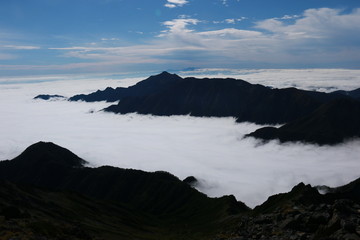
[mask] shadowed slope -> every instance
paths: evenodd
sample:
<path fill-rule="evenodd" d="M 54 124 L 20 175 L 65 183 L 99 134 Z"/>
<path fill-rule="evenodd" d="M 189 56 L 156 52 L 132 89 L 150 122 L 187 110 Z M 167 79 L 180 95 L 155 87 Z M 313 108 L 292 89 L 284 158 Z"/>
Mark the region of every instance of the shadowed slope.
<path fill-rule="evenodd" d="M 166 172 L 159 172 L 151 173 L 137 170 L 116 168 L 107 166 L 96 168 L 83 167 L 84 161 L 69 151 L 52 143 L 39 142 L 26 149 L 22 154 L 11 161 L 0 162 L 0 178 L 14 183 L 30 185 L 56 191 L 73 191 L 103 201 L 108 201 L 136 209 L 140 212 L 166 221 L 165 229 L 174 227 L 181 228 L 186 225 L 186 229 L 191 232 L 196 231 L 200 234 L 216 231 L 216 227 L 225 219 L 231 215 L 250 210 L 243 203 L 239 202 L 232 196 L 226 196 L 219 198 L 210 198 L 191 187 L 174 176 Z"/>
<path fill-rule="evenodd" d="M 341 187 L 331 189 L 330 193 L 322 195 L 317 192 L 316 188 L 300 183 L 289 192 L 275 195 L 252 211 L 233 197 L 209 198 L 195 190 L 186 183 L 165 172 L 147 173 L 142 171 L 105 167 L 92 169 L 82 166 L 85 162 L 70 151 L 51 143 L 39 142 L 26 149 L 23 153 L 13 160 L 0 162 L 0 177 L 6 181 L 0 181 L 0 237 L 6 239 L 18 238 L 25 239 L 69 239 L 73 240 L 88 239 L 155 239 L 159 240 L 195 239 L 193 240 L 218 239 L 230 240 L 237 239 L 290 239 L 298 240 L 309 239 L 357 239 L 358 235 L 356 223 L 360 222 L 360 193 L 360 183 L 359 179 Z M 196 178 L 190 177 L 191 183 Z"/>
<path fill-rule="evenodd" d="M 268 127 L 259 129 L 246 136 L 250 136 L 266 140 L 278 139 L 282 142 L 295 141 L 300 141 L 312 143 L 316 143 L 321 145 L 326 144 L 334 144 L 342 142 L 347 139 L 356 137 L 360 137 L 360 102 L 349 99 L 338 99 L 340 100 L 333 101 L 323 105 L 311 114 L 307 116 L 286 124 L 280 128 Z"/>
<path fill-rule="evenodd" d="M 335 98 L 344 97 L 343 95 L 322 93 L 299 90 L 294 88 L 282 89 L 272 89 L 259 85 L 253 85 L 242 80 L 230 79 L 206 79 L 187 78 L 174 82 L 165 89 L 145 96 L 129 97 L 123 98 L 117 105 L 113 105 L 105 109 L 105 111 L 124 114 L 134 112 L 142 114 L 148 114 L 168 116 L 173 115 L 185 115 L 189 114 L 193 116 L 206 117 L 235 117 L 239 123 L 246 121 L 262 124 L 270 123 L 273 124 L 287 122 L 296 119 L 313 111 L 323 103 Z"/>

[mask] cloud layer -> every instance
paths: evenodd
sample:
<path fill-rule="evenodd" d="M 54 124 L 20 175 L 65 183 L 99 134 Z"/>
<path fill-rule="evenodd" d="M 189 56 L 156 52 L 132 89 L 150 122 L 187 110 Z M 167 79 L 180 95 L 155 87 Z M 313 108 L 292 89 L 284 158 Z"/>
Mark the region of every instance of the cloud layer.
<path fill-rule="evenodd" d="M 0 159 L 12 159 L 31 144 L 38 141 L 51 141 L 69 149 L 88 161 L 94 166 L 105 165 L 141 169 L 149 171 L 163 170 L 171 172 L 181 179 L 191 175 L 200 179 L 199 189 L 212 196 L 220 196 L 226 194 L 232 194 L 252 207 L 265 201 L 269 195 L 290 190 L 292 186 L 301 181 L 313 184 L 341 185 L 360 176 L 358 172 L 360 165 L 358 158 L 360 154 L 359 141 L 354 141 L 334 147 L 319 147 L 311 145 L 295 144 L 280 145 L 276 141 L 263 145 L 252 139 L 241 139 L 244 135 L 259 127 L 253 124 L 236 124 L 233 118 L 195 118 L 187 116 L 165 117 L 143 116 L 134 114 L 117 115 L 95 111 L 109 105 L 106 103 L 82 103 L 62 101 L 50 102 L 31 99 L 39 93 L 59 94 L 69 96 L 81 92 L 89 92 L 108 86 L 129 86 L 137 79 L 113 80 L 79 80 L 74 81 L 62 81 L 25 84 L 12 84 L 0 85 L 0 121 L 2 125 L 0 132 Z M 329 72 L 329 78 L 337 72 Z M 287 77 L 291 76 L 290 72 L 286 72 Z M 293 74 L 299 73 L 297 69 Z"/>
<path fill-rule="evenodd" d="M 263 20 L 255 23 L 253 30 L 237 28 L 225 28 L 207 31 L 196 30 L 196 26 L 206 23 L 206 20 L 184 17 L 163 22 L 166 29 L 154 40 L 150 43 L 145 45 L 111 48 L 86 47 L 56 48 L 66 52 L 66 56 L 86 59 L 115 61 L 137 63 L 152 62 L 162 64 L 166 62 L 181 64 L 189 64 L 198 58 L 202 60 L 198 65 L 218 66 L 235 65 L 240 66 L 245 63 L 260 63 L 296 65 L 340 65 L 345 62 L 360 62 L 360 54 L 360 29 L 358 23 L 360 19 L 360 10 L 356 9 L 350 13 L 346 13 L 338 9 L 321 8 L 306 10 L 301 16 L 297 15 Z M 227 23 L 235 23 L 238 19 L 226 19 Z"/>
<path fill-rule="evenodd" d="M 159 31 L 153 32 L 134 31 L 139 39 L 129 42 L 117 37 L 99 37 L 98 41 L 88 42 L 77 41 L 77 44 L 70 44 L 59 46 L 35 46 L 31 44 L 12 44 L 10 40 L 0 46 L 3 51 L 0 57 L 5 63 L 0 65 L 0 72 L 4 75 L 10 72 L 14 74 L 35 73 L 40 70 L 47 73 L 101 72 L 118 71 L 141 68 L 154 70 L 179 69 L 194 66 L 202 68 L 216 67 L 237 68 L 333 68 L 358 68 L 360 60 L 360 27 L 358 23 L 360 19 L 360 8 L 350 10 L 327 8 L 312 8 L 295 15 L 287 15 L 260 20 L 255 20 L 244 16 L 230 17 L 223 20 L 197 18 L 195 14 L 191 16 L 185 15 L 180 15 L 176 18 L 157 22 Z M 23 60 L 25 56 L 29 57 L 29 49 L 34 57 L 38 54 L 52 55 L 53 59 L 43 64 L 13 64 L 12 59 Z M 181 0 L 170 0 L 166 3 L 168 7 L 178 7 L 186 5 L 189 1 Z"/>

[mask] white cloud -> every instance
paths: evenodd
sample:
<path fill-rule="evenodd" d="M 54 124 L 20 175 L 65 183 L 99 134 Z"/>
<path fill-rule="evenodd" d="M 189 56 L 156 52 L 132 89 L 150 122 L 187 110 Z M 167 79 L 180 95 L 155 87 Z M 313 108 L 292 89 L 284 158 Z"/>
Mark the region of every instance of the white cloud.
<path fill-rule="evenodd" d="M 118 41 L 121 39 L 117 38 L 101 38 L 101 41 Z"/>
<path fill-rule="evenodd" d="M 177 5 L 168 3 L 163 6 L 170 8 L 174 8 L 178 6 Z"/>
<path fill-rule="evenodd" d="M 38 46 L 30 46 L 14 45 L 2 45 L 4 46 L 0 46 L 1 47 L 10 49 L 21 50 L 36 50 L 41 48 Z"/>
<path fill-rule="evenodd" d="M 225 29 L 210 31 L 203 32 L 199 32 L 198 35 L 209 37 L 225 37 L 228 39 L 240 39 L 244 38 L 246 39 L 250 38 L 259 37 L 263 34 L 262 33 L 257 31 L 241 30 L 233 28 L 225 28 Z"/>
<path fill-rule="evenodd" d="M 99 44 L 50 49 L 60 51 L 61 56 L 95 61 L 67 65 L 74 69 L 78 67 L 84 70 L 89 66 L 89 71 L 94 71 L 96 64 L 101 68 L 111 69 L 111 66 L 115 68 L 127 64 L 162 64 L 164 68 L 178 68 L 196 65 L 200 67 L 240 67 L 244 65 L 248 66 L 275 67 L 283 66 L 318 67 L 342 67 L 346 66 L 355 67 L 360 60 L 360 13 L 360 9 L 355 9 L 351 12 L 347 12 L 337 9 L 323 8 L 319 9 L 309 9 L 300 15 L 286 15 L 282 17 L 268 19 L 255 23 L 254 27 L 249 30 L 234 27 L 230 28 L 221 28 L 205 31 L 197 30 L 204 25 L 209 24 L 209 22 L 184 15 L 162 23 L 164 30 L 153 39 L 142 45 L 115 46 L 111 44 L 105 46 L 107 41 L 103 41 Z M 242 18 L 229 18 L 228 23 L 235 22 L 246 19 Z"/>
<path fill-rule="evenodd" d="M 338 90 L 353 90 L 360 87 L 360 70 L 352 69 L 354 70 L 344 69 L 223 69 L 219 68 L 209 69 L 197 69 L 190 71 L 186 71 L 180 72 L 181 76 L 196 76 L 200 78 L 209 78 L 215 76 L 221 78 L 231 78 L 242 79 L 254 84 L 261 84 L 265 86 L 270 86 L 276 88 L 283 88 L 294 87 L 302 89 L 315 91 L 330 92 Z"/>
<path fill-rule="evenodd" d="M 304 12 L 303 17 L 296 16 L 297 20 L 292 24 L 286 24 L 279 20 L 288 18 L 275 19 L 275 18 L 258 22 L 257 27 L 271 32 L 278 35 L 279 34 L 292 37 L 295 36 L 298 38 L 311 38 L 316 39 L 320 38 L 325 39 L 343 38 L 343 40 L 349 37 L 349 35 L 360 36 L 360 27 L 358 23 L 360 20 L 360 9 L 355 9 L 353 12 L 345 14 L 339 9 L 322 8 L 320 9 L 309 9 Z"/>
<path fill-rule="evenodd" d="M 252 139 L 243 140 L 241 136 L 259 127 L 253 124 L 236 124 L 232 118 L 195 118 L 187 116 L 166 117 L 140 116 L 135 114 L 125 115 L 116 115 L 97 112 L 89 115 L 89 110 L 98 110 L 109 105 L 109 103 L 92 103 L 59 101 L 51 102 L 30 100 L 37 94 L 44 93 L 70 96 L 76 93 L 86 93 L 109 86 L 122 86 L 124 81 L 115 78 L 112 82 L 101 79 L 87 80 L 78 79 L 73 81 L 63 81 L 27 84 L 0 85 L 0 121 L 3 125 L 0 129 L 0 159 L 12 159 L 28 146 L 38 141 L 51 141 L 69 149 L 94 165 L 110 165 L 127 168 L 133 168 L 151 171 L 162 170 L 169 171 L 182 179 L 192 174 L 201 180 L 200 189 L 211 196 L 220 196 L 226 194 L 234 194 L 238 200 L 244 201 L 251 206 L 262 203 L 269 195 L 290 190 L 292 186 L 302 181 L 313 184 L 324 184 L 335 186 L 346 183 L 358 177 L 360 164 L 357 157 L 360 155 L 359 140 L 334 147 L 318 147 L 310 145 L 294 144 L 279 145 L 275 142 L 260 146 Z M 276 79 L 276 73 L 282 79 L 299 79 L 298 75 L 311 77 L 306 70 L 273 70 L 273 72 L 263 70 L 261 79 Z M 334 79 L 347 79 L 344 71 L 331 70 L 326 74 L 322 71 L 323 78 Z M 246 75 L 260 78 L 256 73 Z M 353 72 L 354 77 L 358 78 L 358 72 Z M 124 86 L 129 86 L 126 80 Z M 306 80 L 311 84 L 311 79 Z"/>
<path fill-rule="evenodd" d="M 301 15 L 284 15 L 283 17 L 277 18 L 276 17 L 272 19 L 287 20 L 296 19 L 301 17 Z"/>
<path fill-rule="evenodd" d="M 159 36 L 165 36 L 164 33 L 167 34 L 180 34 L 193 32 L 193 30 L 191 30 L 187 27 L 190 25 L 195 25 L 199 23 L 201 21 L 197 19 L 187 18 L 180 18 L 169 21 L 166 21 L 162 24 L 168 28 L 168 30 L 164 30 L 162 34 Z"/>
<path fill-rule="evenodd" d="M 225 19 L 225 22 L 231 24 L 235 24 L 235 21 L 237 20 L 233 19 Z"/>
<path fill-rule="evenodd" d="M 213 21 L 214 24 L 226 23 L 230 24 L 234 24 L 238 22 L 240 22 L 249 18 L 245 17 L 241 17 L 239 18 L 231 18 L 220 21 Z"/>
<path fill-rule="evenodd" d="M 167 0 L 167 3 L 163 6 L 170 8 L 181 7 L 189 2 L 186 0 Z"/>

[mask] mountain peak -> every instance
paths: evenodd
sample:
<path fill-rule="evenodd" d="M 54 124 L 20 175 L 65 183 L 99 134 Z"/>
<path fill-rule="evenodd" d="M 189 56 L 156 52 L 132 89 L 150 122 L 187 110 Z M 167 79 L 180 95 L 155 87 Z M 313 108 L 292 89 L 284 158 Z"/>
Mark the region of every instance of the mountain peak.
<path fill-rule="evenodd" d="M 176 74 L 173 74 L 166 71 L 164 71 L 159 74 L 150 76 L 149 79 L 158 78 L 165 79 L 163 78 L 170 79 L 175 79 L 177 80 L 182 78 Z"/>
<path fill-rule="evenodd" d="M 58 165 L 64 167 L 82 167 L 86 162 L 70 151 L 51 142 L 44 142 L 40 141 L 40 142 L 34 144 L 30 146 L 16 158 L 13 161 L 20 165 L 27 166 L 47 165 L 49 164 L 54 165 Z"/>
<path fill-rule="evenodd" d="M 172 74 L 166 71 L 164 71 L 158 75 L 175 75 L 177 74 Z"/>

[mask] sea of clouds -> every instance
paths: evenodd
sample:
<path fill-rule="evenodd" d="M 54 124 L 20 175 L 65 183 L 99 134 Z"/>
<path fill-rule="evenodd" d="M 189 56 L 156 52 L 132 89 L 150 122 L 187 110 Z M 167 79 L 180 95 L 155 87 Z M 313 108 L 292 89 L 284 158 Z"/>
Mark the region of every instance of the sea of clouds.
<path fill-rule="evenodd" d="M 191 175 L 199 179 L 198 189 L 212 197 L 232 194 L 251 207 L 260 204 L 273 194 L 289 191 L 297 183 L 302 182 L 318 185 L 339 186 L 360 177 L 359 169 L 360 141 L 356 140 L 335 146 L 319 146 L 299 143 L 281 144 L 275 141 L 265 144 L 251 138 L 243 139 L 244 135 L 262 126 L 249 123 L 236 124 L 234 118 L 198 118 L 186 116 L 160 117 L 134 114 L 118 115 L 99 111 L 110 104 L 103 102 L 96 103 L 70 102 L 63 100 L 51 101 L 33 100 L 34 96 L 45 93 L 69 96 L 79 93 L 87 93 L 110 86 L 129 86 L 145 78 L 134 78 L 111 79 L 107 78 L 54 80 L 27 83 L 22 81 L 8 82 L 0 85 L 0 160 L 12 159 L 33 143 L 40 141 L 51 141 L 70 150 L 90 163 L 90 166 L 108 165 L 152 171 L 162 170 L 170 172 L 181 179 Z M 354 89 L 360 86 L 360 70 L 276 70 L 248 70 L 242 74 L 236 73 L 238 77 L 248 81 L 276 87 L 287 86 L 300 86 L 307 89 L 317 88 L 322 89 Z M 229 74 L 209 72 L 207 76 L 234 76 L 233 72 Z"/>

